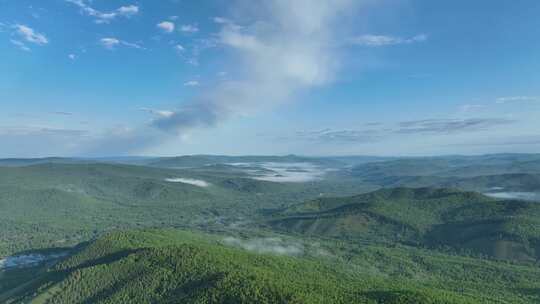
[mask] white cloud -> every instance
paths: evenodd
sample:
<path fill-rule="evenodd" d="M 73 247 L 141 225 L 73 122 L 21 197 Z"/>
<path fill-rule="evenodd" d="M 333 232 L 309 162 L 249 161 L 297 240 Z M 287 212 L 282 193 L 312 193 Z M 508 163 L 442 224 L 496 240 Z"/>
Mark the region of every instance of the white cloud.
<path fill-rule="evenodd" d="M 193 80 L 192 81 L 188 81 L 184 83 L 184 86 L 198 86 L 201 84 L 197 81 Z"/>
<path fill-rule="evenodd" d="M 10 41 L 13 45 L 17 46 L 20 50 L 26 51 L 28 52 L 32 50 L 28 47 L 22 42 L 18 40 L 11 39 Z"/>
<path fill-rule="evenodd" d="M 126 17 L 128 18 L 135 15 L 139 13 L 139 7 L 134 5 L 123 6 L 111 12 L 102 12 L 98 10 L 91 7 L 86 1 L 82 0 L 65 0 L 65 1 L 73 4 L 79 7 L 82 13 L 95 18 L 95 22 L 99 24 L 108 23 L 110 22 L 119 16 Z"/>
<path fill-rule="evenodd" d="M 45 45 L 49 43 L 49 42 L 46 36 L 37 32 L 31 28 L 25 25 L 18 24 L 14 26 L 17 35 L 21 36 L 20 37 L 28 42 L 39 45 Z"/>
<path fill-rule="evenodd" d="M 133 5 L 129 5 L 127 6 L 123 6 L 117 9 L 117 11 L 120 15 L 128 17 L 135 15 L 139 13 L 139 9 L 138 6 Z"/>
<path fill-rule="evenodd" d="M 503 97 L 497 98 L 496 103 L 501 104 L 519 102 L 531 102 L 540 101 L 540 99 L 539 97 L 529 96 L 511 96 L 509 97 Z"/>
<path fill-rule="evenodd" d="M 180 27 L 180 31 L 182 32 L 189 33 L 195 33 L 199 31 L 199 28 L 195 25 L 183 25 Z"/>
<path fill-rule="evenodd" d="M 173 32 L 175 28 L 175 24 L 172 22 L 168 21 L 164 21 L 157 24 L 157 26 L 158 28 L 167 33 L 171 33 Z"/>
<path fill-rule="evenodd" d="M 100 39 L 100 44 L 104 47 L 110 50 L 114 49 L 116 47 L 121 45 L 133 48 L 140 49 L 144 49 L 141 45 L 134 43 L 127 42 L 116 38 L 108 37 L 110 38 L 104 38 Z"/>
<path fill-rule="evenodd" d="M 175 111 L 175 115 L 168 118 L 155 120 L 153 126 L 173 133 L 184 132 L 188 129 L 213 126 L 224 120 L 239 116 L 250 115 L 293 100 L 297 94 L 332 82 L 340 63 L 343 25 L 348 23 L 343 17 L 356 7 L 357 1 L 351 0 L 320 0 L 315 3 L 311 0 L 286 1 L 282 0 L 270 0 L 263 6 L 249 2 L 244 2 L 234 9 L 252 13 L 255 5 L 261 11 L 251 16 L 252 23 L 239 25 L 236 21 L 218 17 L 213 20 L 222 27 L 217 36 L 219 45 L 230 50 L 233 55 L 240 60 L 234 63 L 245 72 L 243 78 L 221 81 Z"/>
<path fill-rule="evenodd" d="M 165 115 L 157 114 L 150 124 L 129 131 L 112 133 L 93 142 L 94 149 L 88 148 L 85 155 L 138 153 L 156 145 L 189 133 L 194 128 L 212 127 L 225 120 L 240 116 L 251 115 L 294 100 L 297 94 L 332 83 L 340 64 L 343 45 L 343 26 L 349 23 L 344 19 L 357 4 L 355 0 L 319 0 L 315 6 L 312 0 L 298 0 L 293 2 L 284 0 L 270 0 L 263 6 L 247 1 L 234 8 L 246 12 L 254 12 L 253 7 L 244 7 L 254 5 L 262 11 L 241 20 L 252 20 L 247 24 L 238 25 L 234 20 L 220 26 L 220 30 L 211 39 L 199 42 L 201 48 L 218 46 L 226 49 L 237 60 L 225 59 L 243 71 L 241 78 L 227 78 L 206 87 L 201 93 L 178 108 L 169 110 Z M 185 83 L 187 85 L 198 85 L 198 81 L 193 80 Z M 195 49 L 190 58 L 197 59 Z"/>
<path fill-rule="evenodd" d="M 120 40 L 119 40 L 115 38 L 102 38 L 100 41 L 101 44 L 106 48 L 111 49 L 120 44 Z"/>
<path fill-rule="evenodd" d="M 410 38 L 405 38 L 392 36 L 378 35 L 373 35 L 367 34 L 369 35 L 363 35 L 349 39 L 349 42 L 356 45 L 375 47 L 395 45 L 404 44 L 409 44 L 426 41 L 428 37 L 424 34 L 420 34 Z"/>
<path fill-rule="evenodd" d="M 74 54 L 69 54 L 68 57 L 69 59 L 74 60 L 78 57 Z"/>
<path fill-rule="evenodd" d="M 185 50 L 185 49 L 182 45 L 178 44 L 176 46 L 175 44 L 175 48 L 174 46 L 175 50 L 176 50 L 180 52 L 186 51 Z"/>

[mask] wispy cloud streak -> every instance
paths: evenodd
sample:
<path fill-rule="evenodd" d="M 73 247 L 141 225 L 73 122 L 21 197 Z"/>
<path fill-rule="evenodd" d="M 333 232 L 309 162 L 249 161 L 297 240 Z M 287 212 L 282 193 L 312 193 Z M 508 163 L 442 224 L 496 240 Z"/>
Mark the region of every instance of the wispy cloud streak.
<path fill-rule="evenodd" d="M 501 104 L 513 103 L 522 102 L 536 102 L 540 101 L 540 97 L 530 96 L 506 96 L 508 97 L 503 97 L 497 98 L 496 103 Z"/>
<path fill-rule="evenodd" d="M 355 37 L 349 39 L 349 42 L 354 45 L 357 45 L 371 47 L 378 47 L 395 45 L 406 44 L 410 44 L 414 43 L 423 42 L 427 40 L 428 36 L 424 34 L 420 34 L 409 38 L 405 38 L 393 36 L 379 35 L 373 35 L 369 34 Z"/>
<path fill-rule="evenodd" d="M 48 38 L 43 34 L 36 31 L 32 28 L 26 25 L 20 24 L 16 24 L 11 27 L 14 29 L 14 35 L 19 37 L 16 39 L 10 39 L 11 43 L 16 46 L 20 49 L 24 51 L 32 51 L 23 41 L 33 44 L 41 46 L 47 45 L 49 42 Z"/>
<path fill-rule="evenodd" d="M 79 7 L 82 13 L 95 18 L 95 22 L 99 24 L 109 23 L 118 17 L 126 17 L 128 18 L 135 15 L 139 14 L 139 7 L 135 5 L 122 6 L 115 10 L 110 12 L 103 12 L 96 9 L 90 6 L 87 1 L 81 0 L 65 0 L 66 2 L 71 3 Z"/>
<path fill-rule="evenodd" d="M 100 39 L 99 43 L 104 47 L 107 49 L 112 50 L 119 46 L 124 46 L 137 49 L 143 49 L 145 48 L 136 43 L 132 43 L 117 39 L 118 38 L 110 37 L 106 37 L 108 38 L 104 38 Z"/>

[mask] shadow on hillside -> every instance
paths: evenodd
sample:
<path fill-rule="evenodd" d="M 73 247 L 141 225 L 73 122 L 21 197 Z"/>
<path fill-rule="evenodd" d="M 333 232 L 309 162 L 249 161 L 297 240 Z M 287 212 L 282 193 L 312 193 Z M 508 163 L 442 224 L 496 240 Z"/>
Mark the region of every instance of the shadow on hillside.
<path fill-rule="evenodd" d="M 24 301 L 31 297 L 35 296 L 37 289 L 45 283 L 53 285 L 63 280 L 68 275 L 67 273 L 53 272 L 46 271 L 57 261 L 56 261 L 25 268 L 12 268 L 4 271 L 2 279 L 5 281 L 0 282 L 0 304 L 9 299 L 15 302 L 12 303 L 25 303 Z"/>
<path fill-rule="evenodd" d="M 8 277 L 5 279 L 13 279 L 20 277 L 20 283 L 9 287 L 11 288 L 3 290 L 4 295 L 0 296 L 0 302 L 3 301 L 2 296 L 7 294 L 12 299 L 16 299 L 20 301 L 30 298 L 36 294 L 39 287 L 44 285 L 52 286 L 62 281 L 72 273 L 77 270 L 116 262 L 140 250 L 125 250 L 79 264 L 74 267 L 55 269 L 54 265 L 59 262 L 68 260 L 74 254 L 57 259 L 54 263 L 48 262 L 29 269 L 23 278 L 20 272 L 16 273 L 12 278 Z M 123 286 L 114 286 L 97 294 L 84 303 L 95 303 L 97 300 L 106 298 L 118 290 Z M 26 254 L 30 254 L 58 252 L 56 249 L 45 249 L 41 250 L 35 250 L 18 253 L 19 255 Z M 77 246 L 79 250 L 85 246 Z M 72 253 L 77 249 L 71 248 Z"/>
<path fill-rule="evenodd" d="M 96 259 L 87 261 L 78 265 L 74 267 L 68 268 L 62 271 L 72 272 L 81 269 L 98 266 L 100 265 L 113 263 L 120 260 L 125 258 L 130 255 L 138 252 L 144 249 L 125 249 L 127 250 L 122 250 Z"/>
<path fill-rule="evenodd" d="M 94 295 L 86 299 L 81 303 L 85 304 L 89 304 L 98 303 L 100 302 L 108 299 L 120 290 L 125 286 L 129 284 L 129 282 L 137 278 L 139 275 L 138 273 L 134 273 L 120 281 L 115 282 L 113 285 L 98 292 Z"/>
<path fill-rule="evenodd" d="M 225 274 L 221 273 L 215 274 L 210 274 L 199 279 L 189 281 L 170 291 L 165 294 L 164 298 L 174 302 L 175 298 L 178 301 L 188 301 L 190 297 L 191 297 L 201 291 L 208 289 L 214 288 L 220 280 L 224 279 Z"/>
<path fill-rule="evenodd" d="M 11 267 L 3 270 L 2 277 L 3 281 L 0 285 L 2 294 L 0 297 L 0 302 L 6 300 L 2 297 L 10 296 L 13 299 L 18 299 L 21 301 L 35 293 L 36 288 L 46 282 L 52 285 L 57 283 L 64 279 L 69 273 L 54 271 L 49 271 L 55 265 L 65 260 L 86 246 L 90 242 L 86 242 L 72 247 L 56 247 L 27 250 L 14 253 L 9 257 L 15 257 L 39 255 L 48 257 L 53 256 L 52 258 L 15 267 Z"/>
<path fill-rule="evenodd" d="M 181 300 L 185 300 L 199 291 L 208 288 L 214 287 L 219 280 L 223 278 L 223 274 L 212 274 L 196 280 L 187 282 L 170 291 L 166 292 L 163 296 L 163 298 L 175 303 Z M 146 275 L 147 273 L 136 271 L 116 282 L 110 286 L 99 291 L 95 294 L 85 299 L 82 303 L 87 304 L 92 304 L 108 300 L 127 286 L 140 277 Z M 120 256 L 116 256 L 113 258 L 118 258 Z M 109 256 L 110 259 L 114 257 Z M 135 254 L 135 251 L 131 252 Z M 125 255 L 128 252 L 124 252 Z"/>

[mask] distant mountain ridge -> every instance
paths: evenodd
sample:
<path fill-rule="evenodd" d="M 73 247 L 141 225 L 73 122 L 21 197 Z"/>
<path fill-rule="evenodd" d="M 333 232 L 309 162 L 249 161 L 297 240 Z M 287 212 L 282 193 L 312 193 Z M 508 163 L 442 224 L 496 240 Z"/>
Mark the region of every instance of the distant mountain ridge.
<path fill-rule="evenodd" d="M 303 163 L 307 162 L 316 164 L 333 165 L 340 165 L 342 164 L 330 158 L 309 157 L 293 155 L 279 156 L 234 156 L 212 155 L 186 155 L 188 156 L 168 157 L 159 158 L 149 163 L 150 166 L 167 167 L 182 167 L 186 168 L 193 167 L 198 167 L 212 165 L 242 163 L 260 163 L 265 162 L 288 163 Z"/>
<path fill-rule="evenodd" d="M 444 156 L 404 157 L 354 156 L 304 156 L 291 154 L 282 156 L 262 155 L 229 156 L 225 155 L 185 155 L 166 157 L 138 156 L 98 157 L 54 157 L 32 158 L 8 158 L 0 159 L 0 166 L 20 166 L 43 163 L 97 163 L 95 162 L 132 164 L 162 166 L 195 167 L 201 166 L 244 162 L 248 163 L 255 162 L 310 162 L 315 164 L 349 166 L 353 167 L 352 172 L 356 174 L 366 170 L 367 174 L 374 173 L 378 170 L 384 169 L 386 175 L 390 175 L 393 170 L 400 169 L 402 175 L 418 175 L 422 172 L 431 173 L 443 171 L 451 173 L 451 168 L 460 169 L 468 167 L 483 166 L 487 169 L 499 166 L 508 166 L 513 164 L 513 170 L 539 170 L 540 154 L 506 154 L 494 154 L 471 156 L 452 155 Z M 412 169 L 416 170 L 416 174 L 408 174 Z"/>
<path fill-rule="evenodd" d="M 374 178 L 408 176 L 427 176 L 450 177 L 469 177 L 485 175 L 510 174 L 519 173 L 540 174 L 540 154 L 493 154 L 495 155 L 472 156 L 451 156 L 431 157 L 403 158 L 387 161 L 366 163 L 354 167 L 349 171 L 352 176 L 365 178 L 369 179 Z"/>

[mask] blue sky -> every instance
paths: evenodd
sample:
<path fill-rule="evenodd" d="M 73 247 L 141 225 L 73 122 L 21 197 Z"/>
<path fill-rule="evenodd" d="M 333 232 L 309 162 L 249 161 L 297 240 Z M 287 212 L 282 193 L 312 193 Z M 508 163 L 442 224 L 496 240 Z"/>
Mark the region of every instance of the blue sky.
<path fill-rule="evenodd" d="M 416 155 L 540 152 L 540 2 L 532 0 L 509 1 L 329 0 L 190 1 L 184 0 L 50 0 L 46 1 L 0 0 L 0 157 L 147 155 L 215 154 Z"/>

